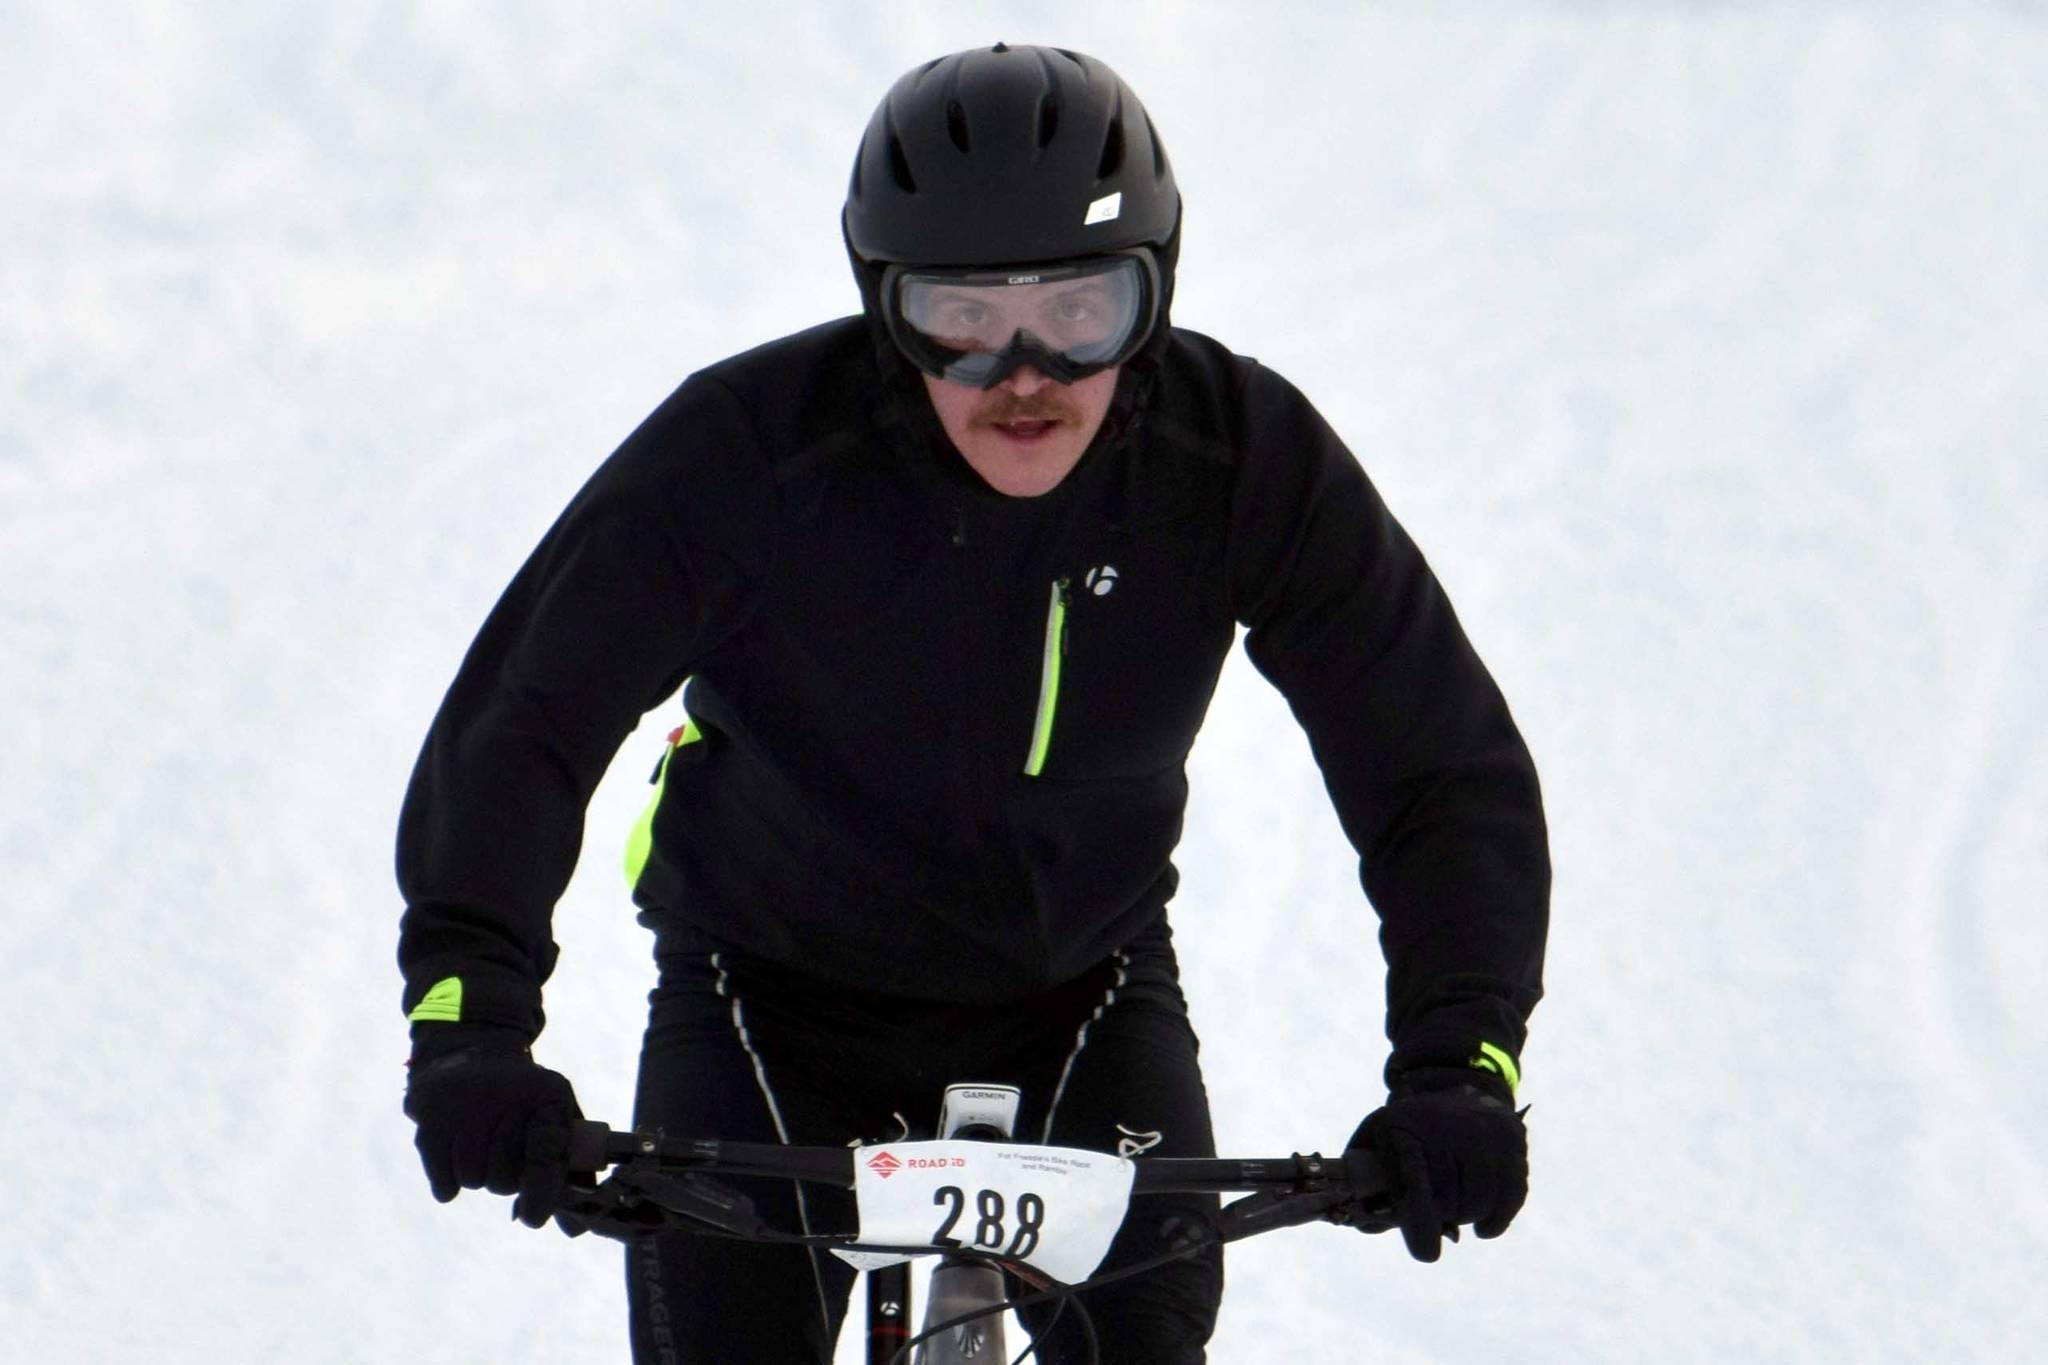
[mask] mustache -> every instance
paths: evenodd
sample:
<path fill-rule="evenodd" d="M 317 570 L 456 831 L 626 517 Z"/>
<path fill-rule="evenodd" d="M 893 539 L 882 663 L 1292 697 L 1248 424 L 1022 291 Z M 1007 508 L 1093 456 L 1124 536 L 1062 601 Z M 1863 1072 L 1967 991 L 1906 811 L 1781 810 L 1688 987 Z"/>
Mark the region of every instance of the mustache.
<path fill-rule="evenodd" d="M 1061 396 L 1045 390 L 1024 397 L 997 390 L 987 405 L 976 412 L 974 420 L 985 425 L 994 425 L 1033 421 L 1051 421 L 1078 424 L 1079 412 Z"/>

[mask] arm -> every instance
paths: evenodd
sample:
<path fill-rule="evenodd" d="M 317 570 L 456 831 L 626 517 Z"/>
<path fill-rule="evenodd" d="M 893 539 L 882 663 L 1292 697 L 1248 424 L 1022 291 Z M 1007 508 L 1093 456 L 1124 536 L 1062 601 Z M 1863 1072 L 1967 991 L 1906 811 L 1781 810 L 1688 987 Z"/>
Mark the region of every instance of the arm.
<path fill-rule="evenodd" d="M 1229 581 L 1252 661 L 1282 692 L 1306 732 L 1345 833 L 1360 856 L 1362 886 L 1379 915 L 1387 976 L 1388 1082 L 1427 1067 L 1464 1067 L 1497 1048 L 1511 1072 L 1522 1049 L 1527 1017 L 1540 996 L 1549 884 L 1546 830 L 1534 766 L 1497 687 L 1468 643 L 1439 584 L 1351 455 L 1304 397 L 1276 376 L 1253 366 L 1246 377 L 1244 461 L 1234 496 Z"/>
<path fill-rule="evenodd" d="M 532 1038 L 543 1024 L 540 993 L 557 957 L 550 931 L 551 911 L 576 866 L 587 801 L 626 734 L 744 621 L 771 550 L 774 494 L 738 405 L 718 382 L 700 377 L 685 384 L 601 467 L 543 539 L 484 623 L 439 711 L 419 756 L 401 814 L 396 870 L 405 901 L 398 956 L 406 981 L 402 1006 L 417 1021 L 489 1024 Z"/>

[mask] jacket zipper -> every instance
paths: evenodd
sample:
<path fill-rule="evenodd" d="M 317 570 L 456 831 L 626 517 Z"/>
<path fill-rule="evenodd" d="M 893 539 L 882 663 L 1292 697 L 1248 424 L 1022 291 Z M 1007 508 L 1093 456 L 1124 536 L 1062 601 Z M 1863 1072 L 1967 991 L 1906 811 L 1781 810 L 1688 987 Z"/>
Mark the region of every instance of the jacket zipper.
<path fill-rule="evenodd" d="M 1070 580 L 1063 577 L 1054 582 L 1051 588 L 1042 660 L 1041 683 L 1031 745 L 1023 770 L 1026 776 L 1038 776 L 1042 771 L 1048 754 L 1057 707 L 1067 635 L 1067 614 L 1070 598 Z"/>

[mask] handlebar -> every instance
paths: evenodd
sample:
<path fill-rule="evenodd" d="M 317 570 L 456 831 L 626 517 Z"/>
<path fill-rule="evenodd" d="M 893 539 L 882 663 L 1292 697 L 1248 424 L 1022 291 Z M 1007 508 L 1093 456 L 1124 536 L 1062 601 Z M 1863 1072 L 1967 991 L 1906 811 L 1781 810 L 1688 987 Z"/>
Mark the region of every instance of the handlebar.
<path fill-rule="evenodd" d="M 853 1188 L 857 1148 L 783 1145 L 667 1136 L 659 1130 L 620 1131 L 587 1119 L 572 1126 L 568 1157 L 573 1189 L 560 1218 L 566 1230 L 626 1238 L 662 1228 L 690 1228 L 760 1241 L 829 1242 L 773 1227 L 755 1214 L 751 1199 L 711 1177 L 758 1177 Z M 1140 1156 L 1133 1158 L 1132 1197 L 1166 1193 L 1250 1193 L 1224 1206 L 1216 1216 L 1215 1236 L 1225 1242 L 1322 1219 L 1376 1233 L 1393 1227 L 1390 1178 L 1375 1153 L 1356 1148 L 1336 1157 L 1298 1153 L 1278 1158 L 1191 1158 Z M 596 1175 L 609 1167 L 613 1173 L 600 1182 Z"/>

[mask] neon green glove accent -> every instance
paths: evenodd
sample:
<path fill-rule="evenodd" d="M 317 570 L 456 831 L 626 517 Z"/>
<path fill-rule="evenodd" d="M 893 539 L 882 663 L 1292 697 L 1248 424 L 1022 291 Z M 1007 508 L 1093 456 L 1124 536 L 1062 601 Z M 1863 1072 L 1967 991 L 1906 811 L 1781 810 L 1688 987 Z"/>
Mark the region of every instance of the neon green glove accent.
<path fill-rule="evenodd" d="M 1511 1095 L 1518 1091 L 1520 1083 L 1519 1069 L 1513 1057 L 1504 1050 L 1488 1042 L 1479 1043 L 1479 1053 L 1468 1062 L 1472 1067 L 1491 1072 L 1502 1077 L 1508 1085 Z"/>
<path fill-rule="evenodd" d="M 455 1023 L 461 1020 L 463 989 L 461 978 L 453 976 L 442 979 L 433 985 L 408 1015 L 408 1021 L 423 1021 Z"/>

